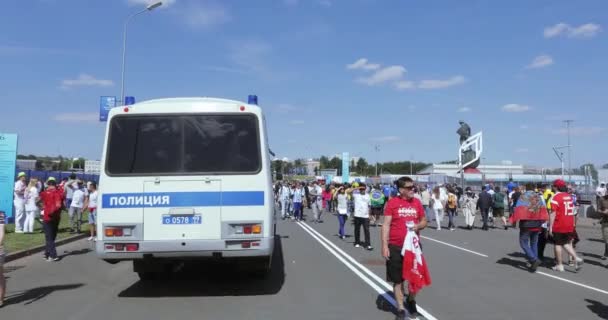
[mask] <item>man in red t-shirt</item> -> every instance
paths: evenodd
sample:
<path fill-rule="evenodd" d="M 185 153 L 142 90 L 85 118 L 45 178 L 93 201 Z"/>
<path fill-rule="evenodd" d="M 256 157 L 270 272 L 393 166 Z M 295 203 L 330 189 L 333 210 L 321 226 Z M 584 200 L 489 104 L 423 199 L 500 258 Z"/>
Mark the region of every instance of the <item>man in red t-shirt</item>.
<path fill-rule="evenodd" d="M 552 269 L 563 273 L 564 269 L 562 262 L 562 250 L 565 249 L 568 254 L 575 259 L 575 269 L 578 271 L 584 260 L 578 257 L 572 245 L 575 236 L 574 232 L 575 228 L 575 218 L 574 205 L 572 197 L 568 192 L 565 181 L 559 179 L 554 182 L 554 186 L 558 191 L 551 200 L 551 206 L 552 212 L 550 216 L 549 234 L 553 237 L 555 245 L 554 246 L 556 261 L 556 266 Z"/>
<path fill-rule="evenodd" d="M 399 194 L 399 196 L 391 198 L 386 204 L 384 214 L 384 221 L 381 232 L 382 254 L 386 260 L 387 274 L 387 280 L 394 284 L 394 293 L 398 306 L 398 318 L 405 318 L 403 276 L 403 258 L 401 252 L 407 232 L 406 223 L 412 222 L 416 225 L 412 228 L 417 233 L 427 226 L 427 221 L 422 204 L 418 199 L 414 197 L 415 193 L 413 180 L 408 177 L 401 177 L 396 182 Z M 407 301 L 407 310 L 412 318 L 417 314 L 415 298 L 415 294 L 409 293 Z"/>

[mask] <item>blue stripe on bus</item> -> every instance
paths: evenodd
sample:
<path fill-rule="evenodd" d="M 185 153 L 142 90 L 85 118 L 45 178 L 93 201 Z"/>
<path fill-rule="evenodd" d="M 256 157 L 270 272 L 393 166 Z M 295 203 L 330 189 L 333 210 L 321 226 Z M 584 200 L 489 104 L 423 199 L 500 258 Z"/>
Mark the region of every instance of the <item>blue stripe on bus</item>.
<path fill-rule="evenodd" d="M 169 207 L 201 207 L 224 206 L 263 206 L 265 203 L 264 191 L 230 191 L 226 192 L 173 192 L 151 193 L 116 193 L 102 194 L 102 208 L 110 209 L 121 208 Z"/>

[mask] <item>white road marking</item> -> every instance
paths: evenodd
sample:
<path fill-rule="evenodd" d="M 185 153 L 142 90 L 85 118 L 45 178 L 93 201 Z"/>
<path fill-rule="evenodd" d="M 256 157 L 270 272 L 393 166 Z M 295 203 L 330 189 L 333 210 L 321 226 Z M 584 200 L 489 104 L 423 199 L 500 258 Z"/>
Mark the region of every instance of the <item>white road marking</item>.
<path fill-rule="evenodd" d="M 608 291 L 607 291 L 577 282 L 556 276 L 554 275 L 539 271 L 535 273 L 542 275 L 562 281 L 575 285 L 594 291 L 608 295 Z M 488 256 L 480 253 L 463 248 L 444 242 L 424 236 L 420 237 L 429 240 L 449 246 L 464 251 L 488 258 Z"/>
<path fill-rule="evenodd" d="M 420 236 L 421 238 L 432 241 L 448 246 L 467 252 L 483 257 L 487 258 L 490 256 L 477 252 L 464 248 L 457 246 L 441 241 L 425 236 Z"/>
<path fill-rule="evenodd" d="M 347 259 L 354 265 L 358 267 L 362 270 L 372 278 L 382 285 L 387 291 L 391 292 L 393 291 L 393 287 L 374 273 L 353 258 L 313 228 L 308 225 L 304 222 L 297 223 L 307 231 L 314 233 L 317 237 L 315 238 L 319 241 L 319 237 Z M 428 320 L 439 320 L 428 312 L 418 305 L 417 306 L 418 312 Z M 327 248 L 327 247 L 323 242 L 322 244 Z M 396 302 L 392 305 L 396 306 Z M 343 261 L 342 259 L 339 260 Z"/>
<path fill-rule="evenodd" d="M 566 279 L 553 275 L 546 273 L 538 271 L 535 273 L 542 275 L 559 280 L 572 284 L 591 290 L 608 295 L 608 291 L 607 291 L 593 287 L 580 283 Z"/>
<path fill-rule="evenodd" d="M 322 240 L 313 233 L 307 228 L 302 225 L 303 224 L 297 223 L 303 230 L 309 234 L 339 260 L 352 271 L 384 298 L 396 308 L 397 308 L 397 304 L 393 297 L 392 297 L 384 290 L 377 285 L 370 279 L 363 274 L 352 265 L 348 262 L 331 248 Z"/>

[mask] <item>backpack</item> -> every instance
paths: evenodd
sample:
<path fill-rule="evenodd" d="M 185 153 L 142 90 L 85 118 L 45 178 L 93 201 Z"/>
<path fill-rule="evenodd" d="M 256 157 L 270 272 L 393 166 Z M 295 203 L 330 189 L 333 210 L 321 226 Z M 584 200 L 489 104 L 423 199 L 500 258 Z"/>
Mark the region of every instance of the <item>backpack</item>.
<path fill-rule="evenodd" d="M 48 199 L 48 201 L 45 201 L 45 205 L 44 210 L 45 210 L 45 214 L 53 214 L 61 211 L 63 207 L 63 196 L 61 190 L 57 189 L 53 190 L 49 190 L 45 191 L 45 195 Z"/>
<path fill-rule="evenodd" d="M 374 208 L 382 208 L 382 207 L 384 204 L 384 195 L 378 190 L 374 190 L 371 194 L 371 206 Z"/>
<path fill-rule="evenodd" d="M 448 203 L 447 207 L 452 209 L 457 208 L 457 197 L 453 194 L 449 194 L 448 197 Z"/>

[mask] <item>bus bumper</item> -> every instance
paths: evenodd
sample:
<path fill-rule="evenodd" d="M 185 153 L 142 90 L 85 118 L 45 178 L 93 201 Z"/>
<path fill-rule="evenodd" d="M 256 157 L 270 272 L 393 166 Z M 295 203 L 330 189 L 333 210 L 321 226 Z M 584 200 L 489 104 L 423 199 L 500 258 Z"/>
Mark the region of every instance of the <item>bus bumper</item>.
<path fill-rule="evenodd" d="M 194 260 L 198 259 L 221 258 L 262 257 L 267 257 L 271 256 L 274 248 L 274 237 L 267 238 L 243 239 L 201 240 L 171 240 L 149 241 L 110 241 L 98 240 L 96 243 L 96 249 L 97 255 L 100 259 L 117 261 L 155 258 L 164 259 Z M 133 249 L 133 243 L 138 245 L 136 251 L 126 251 L 127 244 L 131 244 L 130 248 Z"/>

